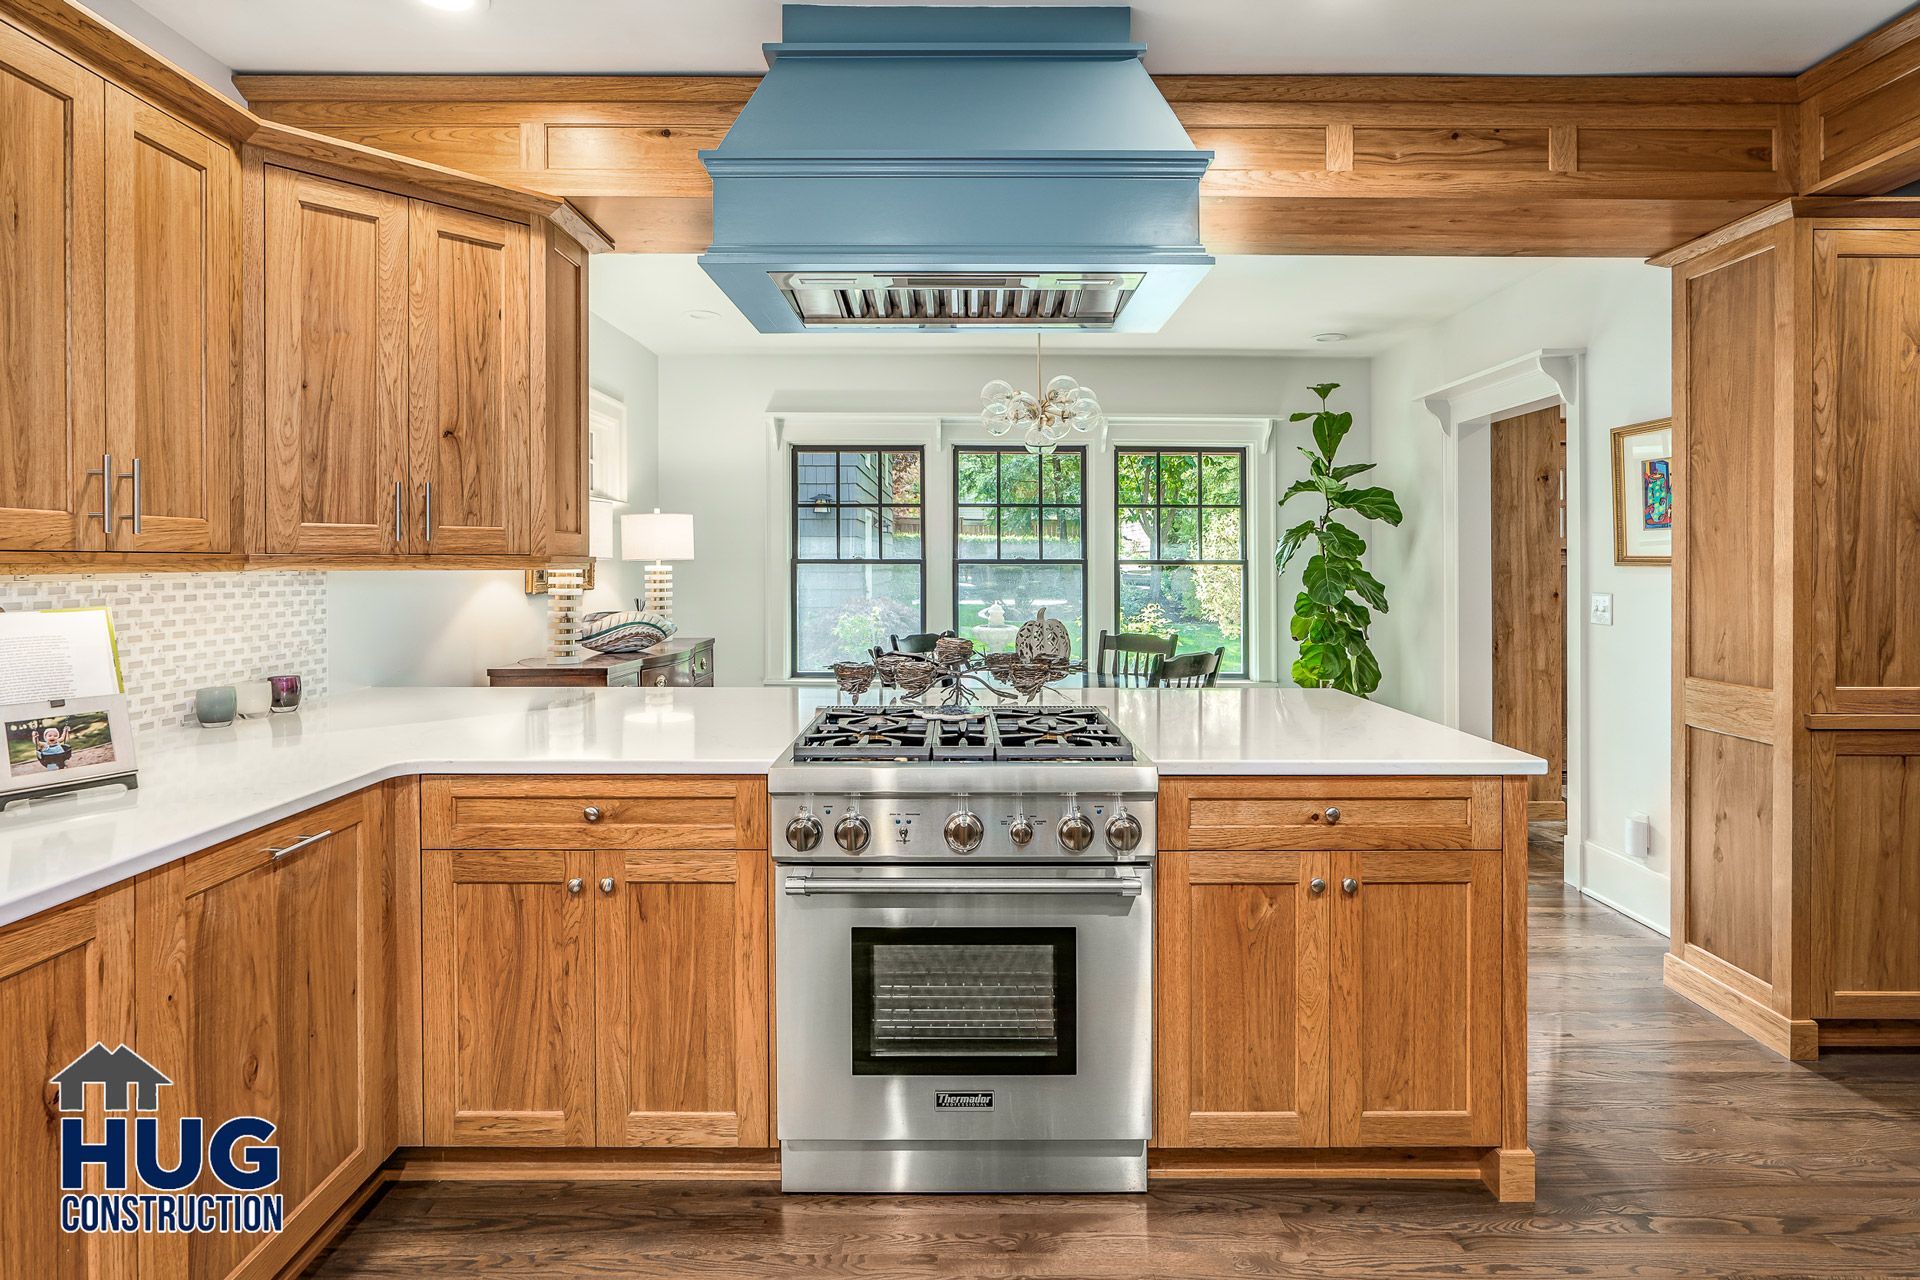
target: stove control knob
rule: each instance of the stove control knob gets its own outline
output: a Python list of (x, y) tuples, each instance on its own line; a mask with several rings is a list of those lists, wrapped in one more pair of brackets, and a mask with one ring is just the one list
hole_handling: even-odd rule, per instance
[(970, 853), (979, 847), (984, 836), (984, 827), (980, 818), (970, 811), (962, 810), (949, 815), (944, 827), (945, 840), (950, 849), (958, 853)]
[(818, 819), (809, 812), (803, 811), (789, 822), (786, 829), (786, 841), (797, 852), (810, 852), (819, 845), (822, 837), (822, 826)]
[(868, 845), (871, 835), (871, 825), (865, 817), (856, 812), (842, 818), (835, 826), (834, 835), (836, 842), (842, 850), (850, 854), (858, 854)]
[(1009, 837), (1016, 848), (1024, 848), (1032, 842), (1035, 834), (1035, 828), (1031, 819), (1022, 813), (1014, 817), (1008, 828)]
[(1072, 852), (1082, 852), (1089, 848), (1094, 838), (1095, 830), (1092, 821), (1076, 810), (1061, 819), (1058, 830), (1059, 839), (1063, 847)]
[(1107, 822), (1105, 835), (1108, 845), (1117, 852), (1130, 853), (1138, 847), (1144, 834), (1139, 819), (1122, 808)]

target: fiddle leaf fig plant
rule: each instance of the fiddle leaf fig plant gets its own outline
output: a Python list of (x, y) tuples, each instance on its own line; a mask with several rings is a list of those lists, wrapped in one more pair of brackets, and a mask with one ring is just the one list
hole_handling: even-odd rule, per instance
[(1378, 689), (1382, 673), (1368, 640), (1373, 613), (1389, 611), (1385, 587), (1360, 562), (1368, 544), (1357, 530), (1335, 517), (1344, 513), (1361, 520), (1399, 526), (1403, 514), (1391, 490), (1350, 485), (1347, 481), (1374, 468), (1374, 463), (1335, 464), (1337, 453), (1354, 420), (1350, 412), (1333, 412), (1328, 400), (1341, 384), (1325, 383), (1310, 388), (1322, 402), (1319, 411), (1291, 414), (1292, 422), (1310, 421), (1315, 448), (1298, 450), (1309, 460), (1309, 475), (1288, 487), (1279, 501), (1282, 507), (1299, 495), (1315, 495), (1325, 504), (1321, 514), (1287, 529), (1278, 542), (1275, 567), (1283, 572), (1298, 553), (1311, 547), (1290, 625), (1291, 637), (1301, 645), (1290, 674), (1298, 686), (1336, 688), (1365, 697)]

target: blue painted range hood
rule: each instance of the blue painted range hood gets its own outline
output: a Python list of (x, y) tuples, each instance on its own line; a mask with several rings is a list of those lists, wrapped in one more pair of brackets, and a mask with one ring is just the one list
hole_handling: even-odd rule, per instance
[(1162, 326), (1213, 263), (1199, 240), (1198, 187), (1213, 153), (1196, 149), (1143, 67), (1126, 7), (874, 7), (786, 5), (782, 42), (766, 46), (769, 70), (718, 148), (700, 153), (714, 185), (714, 241), (700, 263), (761, 332), (965, 329), (1154, 331)]

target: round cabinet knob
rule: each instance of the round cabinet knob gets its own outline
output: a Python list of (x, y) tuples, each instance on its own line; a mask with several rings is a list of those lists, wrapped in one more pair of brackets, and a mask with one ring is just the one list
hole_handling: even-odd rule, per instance
[(1063, 847), (1073, 852), (1084, 852), (1091, 844), (1095, 835), (1093, 824), (1086, 816), (1076, 811), (1062, 818), (1058, 830), (1059, 839)]
[(945, 840), (950, 849), (958, 853), (969, 853), (978, 848), (984, 836), (984, 827), (979, 817), (970, 811), (961, 810), (950, 815), (944, 826)]
[(802, 813), (790, 821), (786, 829), (786, 841), (793, 849), (800, 852), (810, 852), (819, 845), (822, 837), (822, 828), (819, 820), (809, 813)]
[(1342, 892), (1350, 897), (1356, 894), (1360, 886), (1356, 878), (1348, 877), (1342, 880), (1341, 884)]
[(1308, 889), (1311, 895), (1316, 896), (1323, 894), (1327, 888), (1325, 878), (1315, 877), (1309, 881)]
[(1034, 823), (1023, 814), (1015, 817), (1009, 824), (1008, 833), (1010, 839), (1016, 848), (1024, 848), (1032, 842), (1035, 834)]
[(583, 809), (583, 816), (585, 820), (590, 823), (597, 823), (602, 819), (603, 815), (602, 810), (596, 806), (588, 806)]
[(601, 891), (605, 894), (612, 894), (616, 886), (616, 880), (612, 877), (603, 877), (599, 882)]
[(580, 894), (583, 888), (583, 879), (577, 878), (570, 878), (566, 883), (566, 887), (568, 892), (575, 895)]
[(835, 825), (834, 836), (837, 844), (844, 851), (851, 854), (858, 854), (868, 845), (871, 835), (871, 827), (869, 821), (858, 813), (845, 816)]
[(1125, 853), (1135, 850), (1140, 844), (1143, 833), (1141, 824), (1135, 816), (1122, 810), (1110, 819), (1106, 827), (1106, 839), (1111, 848), (1118, 852)]
[(1328, 807), (1325, 811), (1325, 819), (1328, 825), (1333, 825), (1339, 822), (1341, 818), (1341, 810), (1337, 807)]

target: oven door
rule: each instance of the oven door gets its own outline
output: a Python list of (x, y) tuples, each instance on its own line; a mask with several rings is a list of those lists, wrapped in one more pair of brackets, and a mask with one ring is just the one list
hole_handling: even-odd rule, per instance
[(1150, 1130), (1152, 868), (1148, 866), (999, 867), (971, 866), (783, 867), (776, 888), (779, 1135), (782, 1140), (955, 1140), (1146, 1139)]

